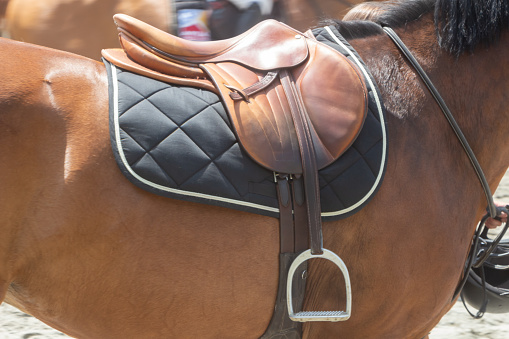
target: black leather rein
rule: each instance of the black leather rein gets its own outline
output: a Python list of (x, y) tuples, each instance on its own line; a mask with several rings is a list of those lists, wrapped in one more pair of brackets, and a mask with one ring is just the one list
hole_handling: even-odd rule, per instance
[[(488, 205), (487, 210), (490, 217), (495, 218), (503, 211), (509, 215), (509, 211), (503, 207), (496, 207), (488, 184), (486, 178), (478, 161), (459, 126), (439, 93), (427, 75), (418, 62), (397, 34), (389, 27), (383, 27), (383, 29), (411, 64), (419, 75), (437, 102), (446, 118), (460, 142), (470, 161), (477, 175), (483, 189)], [(494, 250), (508, 229), (509, 224), (508, 222), (489, 248), (484, 253), (477, 253), (480, 235), (484, 228), (485, 222), (488, 216), (484, 216), (476, 231), (470, 252), (461, 281), (457, 287), (452, 300), (455, 300), (462, 289), (467, 280), (469, 272), (472, 267), (480, 267)]]

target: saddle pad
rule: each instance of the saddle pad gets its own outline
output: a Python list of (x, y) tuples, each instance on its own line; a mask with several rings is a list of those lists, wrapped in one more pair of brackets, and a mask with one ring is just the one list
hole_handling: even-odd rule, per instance
[[(236, 138), (227, 114), (218, 96), (212, 92), (196, 88), (172, 85), (123, 70), (103, 60), (108, 71), (110, 98), (110, 131), (112, 145), (116, 160), (121, 170), (130, 181), (139, 187), (159, 195), (177, 199), (227, 207), (275, 217), (279, 216), (277, 193), (273, 173), (255, 163), (243, 150)], [(380, 95), (374, 81), (358, 55), (333, 27), (325, 27), (313, 31), (318, 40), (327, 44), (345, 55), (359, 67), (366, 79), (369, 98), (368, 113), (362, 130), (353, 145), (335, 162), (319, 171), (322, 214), (323, 220), (333, 220), (346, 217), (358, 211), (374, 196), (382, 181), (385, 169), (387, 146), (385, 114)]]

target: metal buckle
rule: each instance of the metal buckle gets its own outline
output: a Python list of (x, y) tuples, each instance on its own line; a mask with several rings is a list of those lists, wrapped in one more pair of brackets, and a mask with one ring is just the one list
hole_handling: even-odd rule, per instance
[[(351, 305), (352, 301), (350, 280), (348, 270), (341, 258), (331, 251), (324, 249), (322, 254), (312, 255), (310, 248), (297, 256), (290, 267), (288, 275), (287, 286), (287, 304), (289, 316), (291, 320), (300, 322), (317, 321), (327, 321), (331, 322), (344, 321), (349, 319), (351, 314)], [(317, 258), (326, 259), (333, 262), (341, 270), (345, 280), (346, 292), (346, 311), (302, 311), (295, 314), (293, 310), (292, 291), (292, 286), (293, 278), (297, 268), (305, 261)]]

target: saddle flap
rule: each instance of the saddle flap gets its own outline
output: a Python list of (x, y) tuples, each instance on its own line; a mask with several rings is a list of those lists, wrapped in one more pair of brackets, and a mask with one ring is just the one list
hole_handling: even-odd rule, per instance
[[(319, 169), (326, 167), (341, 156), (353, 143), (361, 130), (367, 113), (367, 89), (359, 70), (347, 58), (325, 45), (315, 41), (308, 40), (310, 55), (306, 63), (291, 70), (292, 75), (300, 93), (299, 97), (306, 109), (309, 128), (316, 156), (316, 162)], [(247, 89), (264, 80), (265, 73), (248, 69), (234, 63), (206, 63), (201, 66), (208, 74), (218, 89), (226, 106), (239, 141), (251, 158), (261, 165), (273, 171), (283, 173), (302, 174), (300, 147), (288, 101), (279, 79), (273, 81), (261, 90), (241, 100), (233, 100), (232, 89)]]
[(116, 14), (114, 19), (119, 31), (127, 32), (143, 42), (145, 48), (163, 54), (170, 59), (186, 63), (200, 64), (206, 62), (235, 62), (254, 69), (265, 70), (293, 67), (305, 61), (308, 55), (307, 43), (303, 34), (280, 22), (273, 20), (267, 20), (263, 21), (244, 33), (230, 39), (215, 41), (189, 41), (169, 34), (132, 17), (122, 14)]
[(316, 41), (308, 40), (310, 52), (310, 58), (306, 64), (296, 69), (293, 73), (311, 124), (311, 133), (317, 156), (319, 169), (325, 167), (340, 157), (353, 143), (361, 130), (367, 114), (367, 88), (359, 69), (349, 60), (341, 54), (325, 45)]
[(245, 150), (255, 162), (268, 169), (277, 172), (298, 174), (302, 173), (301, 159), (299, 145), (291, 115), (290, 109), (281, 85), (277, 80), (273, 82), (263, 90), (249, 97), (249, 100), (233, 100), (230, 96), (231, 88), (247, 88), (262, 79), (264, 74), (247, 69), (234, 63), (221, 63), (217, 64), (209, 63), (202, 66), (214, 81), (226, 106), (237, 137)]

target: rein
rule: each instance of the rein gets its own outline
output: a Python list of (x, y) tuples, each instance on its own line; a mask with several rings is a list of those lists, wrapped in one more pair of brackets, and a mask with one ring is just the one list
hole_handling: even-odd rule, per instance
[[(477, 159), (464, 135), (445, 102), (425, 72), (406, 46), (396, 33), (389, 27), (383, 27), (384, 31), (391, 39), (402, 53), (412, 65), (435, 99), (460, 142), (470, 161), (475, 171), (483, 189), (488, 205), (487, 210), (491, 218), (497, 219), (502, 211), (509, 215), (509, 212), (507, 208), (495, 206), (491, 192), (485, 176)], [(479, 244), (480, 236), (485, 227), (485, 222), (489, 216), (487, 215), (482, 219), (477, 228), (463, 274), (463, 278), (458, 285), (452, 299), (454, 301), (467, 281), (470, 270), (474, 267), (476, 268), (482, 266), (497, 246), (509, 227), (507, 222), (503, 229), (487, 249), (479, 252)]]
[(383, 27), (383, 29), (410, 62), (417, 72), (437, 102), (460, 142), (474, 168), (475, 171), (481, 184), (488, 203), (488, 210), (491, 217), (494, 218), (497, 216), (497, 211), (492, 196), (491, 191), (481, 167), (477, 159), (464, 135), (445, 102), (427, 75), (413, 55), (395, 32), (389, 27)]

